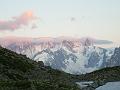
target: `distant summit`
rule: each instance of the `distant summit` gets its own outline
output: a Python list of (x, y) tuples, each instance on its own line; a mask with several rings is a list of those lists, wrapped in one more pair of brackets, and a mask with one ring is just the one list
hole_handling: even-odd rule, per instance
[[(36, 61), (43, 61), (46, 66), (50, 66), (55, 69), (58, 69), (64, 71), (68, 73), (77, 74), (87, 73), (107, 66), (106, 63), (111, 57), (113, 55), (115, 47), (110, 49), (101, 47), (96, 44), (95, 42), (99, 42), (100, 41), (100, 46), (101, 44), (101, 40), (94, 39), (92, 38), (86, 37), (82, 38), (68, 37), (63, 37), (64, 36), (60, 37), (53, 38), (49, 37), (32, 38), (16, 37), (8, 37), (0, 38), (0, 45), (19, 54), (21, 54), (25, 55), (30, 58)], [(106, 41), (107, 42), (109, 42), (110, 41)], [(104, 39), (104, 43), (105, 41)], [(72, 67), (73, 66), (75, 67)]]
[(31, 60), (24, 55), (18, 54), (14, 52), (1, 47), (0, 45), (0, 90), (33, 90), (80, 90), (76, 84), (74, 83), (75, 79), (71, 78), (75, 75), (68, 74), (64, 72), (53, 69), (49, 67), (44, 66), (43, 62), (39, 61), (40, 62), (36, 62), (32, 60)]

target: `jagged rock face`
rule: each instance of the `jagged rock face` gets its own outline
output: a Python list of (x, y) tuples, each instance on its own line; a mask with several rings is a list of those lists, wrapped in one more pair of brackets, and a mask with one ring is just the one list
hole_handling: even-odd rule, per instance
[(99, 52), (95, 51), (91, 53), (89, 59), (88, 58), (88, 63), (87, 67), (97, 67), (102, 68), (103, 66), (104, 61), (108, 59), (109, 57), (108, 55), (107, 57), (107, 52), (110, 52), (105, 49), (101, 48), (98, 48), (101, 50)]
[(83, 73), (90, 72), (99, 68), (103, 68), (105, 66), (103, 66), (104, 64), (103, 63), (108, 59), (109, 59), (110, 56), (107, 56), (107, 55), (109, 52), (110, 51), (102, 48), (99, 48), (94, 46), (90, 46), (80, 47), (79, 50), (75, 51), (73, 47), (72, 49), (74, 50), (72, 50), (67, 47), (62, 45), (62, 46), (56, 48), (48, 49), (42, 51), (37, 53), (34, 57), (33, 59), (37, 61), (42, 61), (46, 64), (44, 65), (51, 66), (53, 68), (65, 71), (65, 72), (77, 74)]
[[(23, 54), (32, 59), (36, 61), (43, 61), (45, 65), (50, 66), (53, 68), (65, 71), (65, 72), (77, 74), (90, 72), (97, 69), (109, 66), (111, 65), (109, 64), (111, 55), (113, 55), (114, 50), (108, 50), (103, 48), (97, 47), (93, 45), (93, 41), (88, 39), (86, 39), (81, 41), (79, 40), (71, 40), (51, 41), (34, 41), (21, 43), (15, 42), (8, 44), (3, 45), (4, 47), (21, 54)], [(115, 63), (114, 65), (116, 65)], [(111, 64), (112, 66), (112, 63)]]
[(34, 60), (39, 61), (40, 60), (44, 61), (45, 65), (50, 66), (53, 68), (62, 70), (62, 68), (66, 68), (66, 64), (69, 63), (64, 60), (73, 60), (71, 61), (76, 62), (76, 58), (78, 58), (73, 54), (69, 54), (63, 49), (61, 48), (56, 51), (52, 51), (49, 49), (47, 49), (37, 53), (34, 58)]
[(120, 46), (119, 48), (115, 48), (114, 53), (111, 57), (107, 62), (107, 67), (118, 66), (120, 66)]
[[(76, 80), (75, 75), (68, 74), (64, 72), (57, 70), (53, 69), (50, 67), (48, 67), (44, 66), (43, 62), (41, 61), (36, 62), (28, 58), (24, 55), (18, 54), (12, 51), (5, 48), (2, 48), (0, 45), (0, 90), (4, 89), (5, 90), (39, 90), (79, 90), (79, 89), (75, 83)], [(59, 86), (61, 87), (58, 87)]]
[(90, 67), (94, 67), (99, 65), (98, 64), (100, 60), (100, 55), (99, 57), (98, 53), (94, 52), (92, 53), (91, 54), (91, 55), (89, 59), (88, 60), (88, 65), (86, 66)]

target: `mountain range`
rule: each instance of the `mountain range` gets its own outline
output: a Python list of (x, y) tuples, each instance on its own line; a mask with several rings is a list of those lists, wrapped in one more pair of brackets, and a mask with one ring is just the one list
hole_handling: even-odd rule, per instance
[(75, 74), (82, 74), (90, 72), (106, 67), (116, 66), (120, 65), (119, 60), (119, 55), (116, 57), (117, 54), (119, 54), (119, 48), (114, 47), (110, 48), (104, 48), (96, 45), (107, 44), (109, 44), (108, 45), (113, 43), (112, 41), (104, 40), (99, 40), (91, 38), (82, 38), (64, 37), (50, 38), (50, 37), (32, 38), (13, 37), (3, 37), (5, 38), (0, 38), (0, 44), (1, 46), (18, 53), (21, 54), (25, 55), (30, 58), (36, 61), (43, 61), (46, 66), (51, 66), (52, 68), (64, 71), (68, 73)]
[[(113, 66), (106, 68), (101, 69), (90, 73), (78, 75), (74, 75), (60, 71), (56, 69), (52, 69), (51, 67), (47, 66), (46, 67), (42, 61), (39, 61), (37, 62), (26, 57), (26, 55), (18, 54), (17, 53), (2, 47), (0, 47), (0, 90), (94, 90), (99, 87), (106, 84), (108, 82), (113, 82), (120, 81), (120, 66), (113, 67)], [(92, 81), (93, 83), (83, 88), (80, 86), (76, 84), (79, 82), (83, 82), (85, 81)], [(115, 51), (117, 52), (113, 53), (117, 56), (120, 56), (120, 48), (116, 48)], [(120, 59), (115, 57), (114, 56), (114, 55), (112, 55), (112, 59), (116, 60)], [(111, 64), (109, 65), (112, 65), (112, 61)], [(111, 62), (111, 59), (110, 60)]]
[(68, 74), (64, 72), (53, 69), (51, 67), (45, 66), (44, 65), (42, 61), (37, 62), (32, 60), (28, 58), (24, 55), (18, 54), (10, 50), (5, 49), (7, 48), (2, 48), (0, 45), (0, 90), (80, 90), (75, 83), (75, 79), (71, 77), (75, 76), (74, 75)]

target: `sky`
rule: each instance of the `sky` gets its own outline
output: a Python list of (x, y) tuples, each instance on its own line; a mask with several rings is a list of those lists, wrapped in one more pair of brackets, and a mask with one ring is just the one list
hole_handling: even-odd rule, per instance
[(120, 0), (0, 0), (0, 37), (9, 36), (13, 36), (34, 37), (54, 37), (63, 36), (82, 37), (91, 37), (101, 39), (109, 40), (120, 43)]

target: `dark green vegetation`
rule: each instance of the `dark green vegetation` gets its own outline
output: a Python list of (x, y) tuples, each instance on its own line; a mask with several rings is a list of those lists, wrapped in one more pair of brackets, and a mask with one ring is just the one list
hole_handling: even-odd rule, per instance
[(82, 89), (83, 90), (95, 90), (96, 88), (105, 84), (108, 82), (111, 82), (120, 81), (120, 66), (115, 66), (117, 67), (112, 67), (104, 68), (100, 70), (95, 71), (87, 74), (78, 76), (78, 80), (85, 81), (93, 81), (94, 83), (90, 85), (89, 86)]
[[(113, 67), (101, 69), (101, 70), (94, 71), (94, 72), (82, 75), (73, 75), (60, 71), (53, 69), (52, 68), (48, 66), (44, 66), (43, 62), (39, 61), (40, 62), (36, 62), (32, 60), (31, 60), (24, 55), (21, 55), (11, 51), (4, 48), (0, 47), (0, 90), (80, 90), (76, 84), (75, 83), (75, 82), (86, 81), (93, 81), (95, 82), (92, 86), (92, 89), (88, 89), (91, 90), (95, 90), (93, 89), (110, 81), (120, 81), (120, 66)], [(85, 90), (87, 89), (82, 89)], [(91, 88), (90, 86), (89, 88)]]
[(115, 66), (117, 67), (112, 67), (104, 68), (100, 70), (97, 70), (93, 72), (83, 75), (82, 74), (79, 78), (79, 81), (81, 79), (82, 80), (95, 81), (103, 81), (107, 82), (120, 81), (120, 66)]
[(61, 71), (55, 70), (49, 67), (45, 66), (44, 66), (43, 62), (36, 62), (32, 60), (31, 60), (24, 55), (21, 55), (11, 51), (4, 48), (0, 47), (0, 90), (80, 90), (74, 82), (75, 80), (71, 77), (76, 77), (70, 74), (65, 73)]

